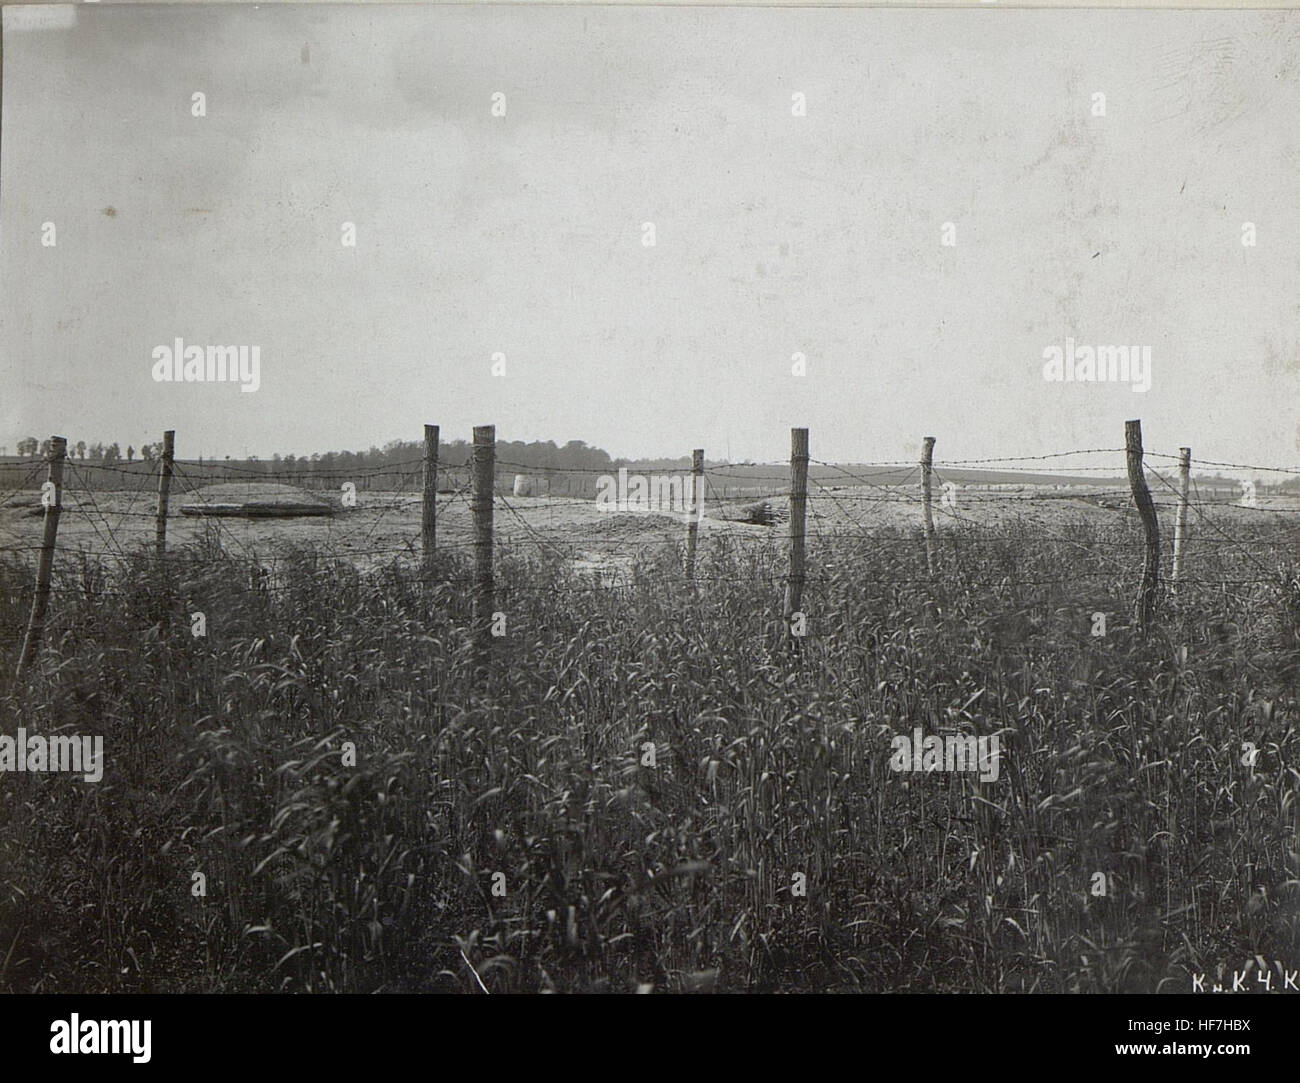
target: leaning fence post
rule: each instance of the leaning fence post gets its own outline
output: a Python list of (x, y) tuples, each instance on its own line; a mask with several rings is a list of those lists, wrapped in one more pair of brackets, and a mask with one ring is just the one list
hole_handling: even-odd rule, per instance
[(1191, 448), (1180, 448), (1179, 467), (1179, 500), (1174, 529), (1173, 555), (1171, 573), (1171, 589), (1176, 591), (1180, 573), (1185, 542), (1190, 482)]
[(475, 561), (472, 630), (476, 656), (476, 664), (486, 662), (489, 648), (493, 607), (493, 520), (495, 457), (495, 428), (492, 424), (473, 428), (473, 465), (472, 498)]
[(935, 547), (935, 532), (932, 509), (932, 459), (935, 437), (927, 436), (924, 441), (921, 463), (922, 471), (922, 485), (927, 567), (930, 575), (934, 575), (935, 565), (934, 551)]
[(694, 449), (692, 455), (692, 488), (693, 500), (690, 508), (687, 535), (686, 576), (688, 580), (694, 578), (696, 561), (698, 524), (704, 504), (703, 482), (704, 468), (704, 449)]
[(809, 457), (809, 430), (805, 428), (791, 428), (790, 546), (790, 571), (787, 583), (783, 609), (785, 636), (789, 639), (796, 612), (800, 614), (805, 581), (805, 523), (807, 496), (807, 476)]
[(1127, 471), (1133, 498), (1143, 524), (1146, 542), (1141, 589), (1136, 604), (1136, 615), (1140, 631), (1145, 634), (1154, 618), (1159, 576), (1159, 532), (1156, 512), (1143, 470), (1143, 452), (1140, 420), (1128, 420), (1125, 427)]
[(426, 424), (424, 428), (423, 485), (422, 512), (422, 553), (424, 570), (428, 571), (432, 564), (436, 546), (436, 518), (437, 468), (439, 437), (439, 426)]
[(156, 517), (156, 548), (159, 559), (165, 555), (166, 543), (166, 532), (170, 486), (173, 471), (174, 451), (174, 430), (166, 430), (163, 436), (163, 450), (161, 460)]
[(28, 624), (17, 668), (17, 676), (20, 681), (34, 657), (42, 636), (48, 607), (52, 571), (61, 505), (63, 470), (66, 451), (66, 437), (52, 436), (47, 456), (49, 465), (47, 481), (42, 488), (42, 503), (45, 507), (43, 536), (38, 565), (36, 591), (34, 596)]

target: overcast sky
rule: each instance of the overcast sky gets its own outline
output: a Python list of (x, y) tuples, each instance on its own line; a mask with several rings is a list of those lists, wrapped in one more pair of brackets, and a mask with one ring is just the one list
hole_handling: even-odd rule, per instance
[[(494, 422), (500, 439), (583, 439), (616, 455), (687, 454), (770, 460), (788, 456), (790, 426), (808, 425), (814, 459), (870, 461), (914, 458), (923, 435), (936, 435), (940, 460), (1120, 446), (1125, 419), (1141, 416), (1148, 448), (1237, 462), (1296, 465), (1300, 445), (1300, 14), (1279, 12), (340, 7), (212, 7), (82, 7), (40, 29), (20, 10), (5, 7), (2, 171), (0, 175), (0, 445), (30, 435), (139, 444), (175, 427), (178, 456), (316, 451), (419, 438), (423, 422), (439, 423), (447, 440)], [(153, 382), (152, 350), (179, 337), (192, 344), (261, 346), (261, 388)], [(1044, 381), (1044, 348), (1077, 342), (1150, 346), (1152, 389)], [(341, 244), (343, 222), (356, 223), (357, 247)], [(191, 116), (193, 92), (206, 94), (206, 117)], [(791, 376), (793, 353), (806, 354), (807, 376)], [(41, 246), (44, 222), (56, 224), (57, 246)], [(956, 247), (940, 245), (943, 223), (956, 225)], [(1242, 246), (1242, 223), (1255, 223), (1257, 246)], [(807, 116), (792, 116), (793, 93), (805, 94)], [(491, 375), (495, 352), (506, 354), (506, 377)], [(492, 116), (493, 93), (505, 93), (506, 116)], [(1105, 93), (1105, 117), (1093, 116), (1093, 93)]]

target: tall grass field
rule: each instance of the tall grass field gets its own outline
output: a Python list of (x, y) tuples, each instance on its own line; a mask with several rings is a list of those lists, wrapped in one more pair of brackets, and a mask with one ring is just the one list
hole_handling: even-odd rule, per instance
[[(820, 538), (810, 546), (806, 636), (791, 645), (780, 617), (785, 539), (702, 538), (696, 582), (686, 580), (679, 548), (655, 546), (613, 585), (540, 548), (498, 559), (495, 604), (505, 622), (480, 670), (472, 650), (469, 551), (442, 552), (430, 573), (402, 557), (363, 568), (300, 544), (253, 556), (228, 551), (213, 532), (157, 558), (144, 546), (113, 562), (59, 554), (60, 576), (40, 657), (19, 684), (14, 667), (34, 588), (34, 562), (11, 554), (0, 565), (0, 732), (103, 735), (103, 780), (31, 772), (0, 775), (0, 990), (15, 992), (1190, 992), (1194, 976), (1300, 968), (1300, 562), (1253, 540), (1249, 522), (1192, 552), (1176, 595), (1164, 587), (1156, 626), (1140, 637), (1131, 617), (1141, 566), (1136, 524), (1009, 524), (944, 531), (932, 580), (918, 531), (891, 527), (865, 537)], [(924, 732), (1000, 737), (999, 776), (891, 770), (891, 738)]]

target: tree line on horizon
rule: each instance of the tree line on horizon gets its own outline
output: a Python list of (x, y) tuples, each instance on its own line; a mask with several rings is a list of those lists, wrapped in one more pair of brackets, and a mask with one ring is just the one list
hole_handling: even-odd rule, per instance
[[(69, 442), (66, 449), (69, 457), (82, 461), (105, 463), (132, 462), (136, 460), (137, 450), (142, 462), (152, 462), (162, 453), (163, 445), (161, 441), (151, 442), (143, 441), (138, 449), (129, 443), (124, 454), (118, 442), (106, 445), (101, 442), (87, 445), (86, 441)], [(24, 458), (43, 458), (49, 453), (50, 439), (38, 440), (34, 435), (18, 440), (15, 448), (17, 455)], [(0, 449), (0, 454), (4, 454), (8, 449)]]
[[(303, 455), (276, 453), (268, 459), (252, 456), (198, 457), (198, 463), (226, 463), (254, 470), (304, 477), (350, 470), (378, 470), (405, 464), (414, 466), (423, 456), (422, 442), (394, 440), (380, 448), (372, 445), (368, 451), (333, 451)], [(561, 446), (552, 441), (497, 441), (495, 454), (498, 463), (545, 471), (599, 471), (633, 463), (643, 468), (689, 469), (690, 457), (651, 459), (614, 459), (605, 450), (572, 439)], [(162, 454), (162, 441), (129, 445), (124, 453), (119, 443), (77, 441), (67, 444), (70, 459), (104, 465), (140, 462), (152, 464)], [(439, 443), (439, 465), (451, 468), (469, 463), (473, 445), (464, 439)], [(50, 441), (30, 436), (16, 442), (19, 457), (36, 459), (46, 457)]]

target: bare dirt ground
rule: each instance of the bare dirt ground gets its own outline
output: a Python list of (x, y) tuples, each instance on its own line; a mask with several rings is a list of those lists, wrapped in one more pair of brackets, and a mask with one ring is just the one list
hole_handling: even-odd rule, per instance
[[(310, 546), (369, 565), (420, 553), (421, 499), (409, 493), (361, 492), (354, 508), (338, 507), (334, 516), (277, 519), (199, 518), (181, 514), (181, 505), (202, 502), (191, 493), (173, 496), (168, 524), (168, 545), (183, 546), (214, 534), (229, 551), (270, 559), (284, 543)], [(520, 497), (497, 495), (494, 518), (496, 544), (502, 552), (549, 550), (583, 570), (626, 569), (649, 549), (682, 542), (686, 531), (686, 515), (599, 511), (594, 501), (567, 497)], [(1119, 516), (1137, 520), (1127, 494), (1113, 488), (1002, 486), (966, 486), (950, 493), (947, 506), (937, 486), (934, 496), (935, 525), (940, 532), (958, 525), (996, 526), (1019, 521), (1051, 532), (1071, 522), (1115, 523)], [(64, 493), (58, 540), (59, 552), (117, 556), (154, 540), (156, 496), (148, 492), (90, 492), (71, 490)], [(820, 533), (869, 533), (885, 528), (916, 528), (923, 522), (919, 487), (891, 490), (875, 486), (813, 487), (808, 499), (810, 547)], [(746, 501), (708, 503), (700, 528), (702, 544), (719, 533), (747, 543), (782, 542), (787, 532), (788, 500), (776, 496), (767, 501), (778, 518), (772, 526), (744, 522)], [(1256, 509), (1220, 504), (1193, 508), (1189, 517), (1192, 531), (1202, 528), (1231, 533), (1234, 524), (1267, 520), (1282, 529), (1294, 528), (1300, 515), (1300, 497), (1260, 496)], [(31, 553), (41, 544), (42, 520), (37, 493), (21, 493), (0, 507), (0, 549)], [(467, 492), (438, 495), (438, 548), (470, 548), (474, 539)], [(1156, 494), (1163, 535), (1173, 530), (1173, 494)], [(230, 486), (213, 486), (201, 494), (207, 499), (230, 499)], [(285, 487), (283, 493), (263, 495), (320, 499)], [(244, 496), (258, 496), (256, 485)]]

